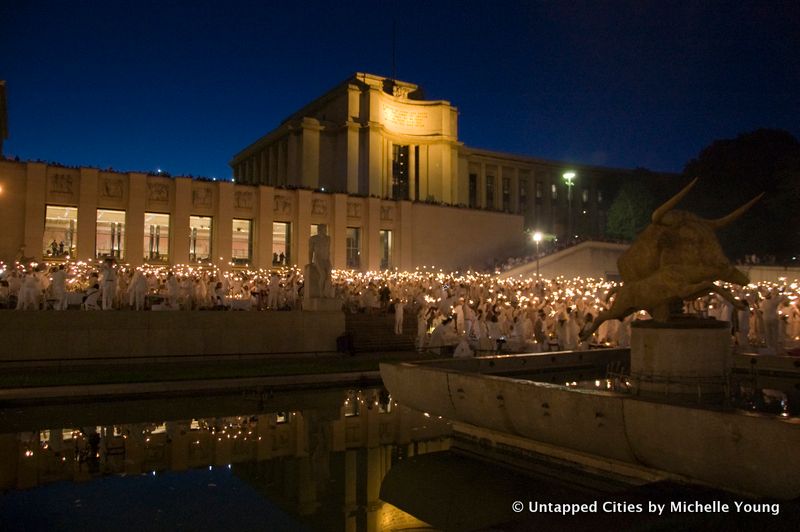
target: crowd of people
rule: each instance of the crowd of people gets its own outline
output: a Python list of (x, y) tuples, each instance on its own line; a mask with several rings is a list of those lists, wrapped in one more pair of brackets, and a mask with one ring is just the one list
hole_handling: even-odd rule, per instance
[[(402, 335), (404, 319), (416, 319), (418, 349), (452, 351), (459, 357), (476, 353), (585, 349), (593, 347), (629, 345), (631, 320), (650, 318), (643, 310), (622, 321), (612, 320), (603, 323), (588, 342), (580, 342), (579, 334), (607, 305), (607, 296), (615, 282), (589, 278), (538, 279), (534, 277), (502, 279), (492, 274), (469, 272), (445, 272), (427, 267), (410, 271), (373, 271), (333, 270), (331, 283), (346, 312), (395, 314), (395, 332)], [(87, 310), (302, 310), (304, 281), (301, 271), (295, 267), (249, 270), (222, 271), (213, 266), (131, 266), (106, 260), (8, 266), (0, 263), (0, 308), (32, 310), (81, 308)], [(785, 281), (778, 283), (757, 283), (743, 287), (727, 286), (737, 298), (747, 302), (750, 310), (738, 310), (714, 293), (686, 304), (688, 312), (732, 322), (732, 337), (744, 350), (777, 353), (800, 343), (800, 310), (798, 306), (798, 283)]]

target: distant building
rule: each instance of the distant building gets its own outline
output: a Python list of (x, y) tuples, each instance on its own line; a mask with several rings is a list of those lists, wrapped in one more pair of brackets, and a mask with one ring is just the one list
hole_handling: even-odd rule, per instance
[[(308, 240), (320, 223), (329, 226), (334, 268), (374, 269), (434, 265), (444, 268), (482, 267), (523, 249), (524, 229), (535, 229), (556, 235), (602, 236), (610, 198), (607, 187), (631, 171), (562, 163), (466, 147), (458, 139), (458, 112), (448, 101), (425, 101), (419, 86), (360, 72), (290, 116), (277, 128), (235, 155), (231, 162), (235, 183), (131, 172), (125, 173), (34, 162), (0, 161), (0, 260), (11, 261), (19, 255), (47, 260), (112, 256), (131, 263), (214, 263), (220, 266), (270, 267), (277, 264), (307, 264)], [(576, 173), (571, 188), (563, 177), (567, 171)], [(0, 98), (0, 118), (5, 116), (5, 102)]]
[[(572, 229), (583, 236), (601, 236), (604, 230), (606, 210), (611, 200), (604, 189), (603, 179), (622, 176), (632, 171), (558, 162), (468, 147), (458, 140), (458, 111), (448, 101), (426, 101), (418, 85), (364, 73), (357, 73), (290, 116), (274, 129), (235, 155), (231, 163), (237, 183), (302, 187), (397, 200), (428, 201), (524, 216), (525, 227), (567, 237), (570, 224), (568, 207), (572, 207)], [(563, 176), (568, 171), (576, 173), (571, 192)]]

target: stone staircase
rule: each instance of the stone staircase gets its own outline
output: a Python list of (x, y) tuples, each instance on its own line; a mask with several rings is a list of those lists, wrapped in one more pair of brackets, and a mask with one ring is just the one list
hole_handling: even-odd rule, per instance
[(388, 352), (415, 351), (414, 343), (416, 335), (416, 316), (410, 312), (406, 312), (404, 322), (402, 335), (394, 335), (394, 314), (390, 313), (385, 315), (375, 314), (356, 314), (346, 313), (346, 332), (352, 339), (352, 352)]

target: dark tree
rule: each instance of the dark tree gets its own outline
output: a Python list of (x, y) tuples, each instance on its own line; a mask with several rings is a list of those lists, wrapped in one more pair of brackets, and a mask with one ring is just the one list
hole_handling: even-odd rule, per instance
[(687, 164), (684, 170), (686, 180), (699, 177), (698, 183), (681, 206), (706, 217), (716, 217), (726, 214), (760, 193), (765, 192), (765, 197), (746, 214), (720, 233), (720, 239), (727, 254), (735, 260), (752, 253), (762, 256), (774, 256), (780, 261), (790, 260), (800, 252), (800, 149), (800, 142), (787, 131), (760, 129), (734, 138), (715, 141)]
[(638, 233), (648, 225), (654, 206), (654, 198), (647, 185), (639, 180), (626, 180), (621, 186), (614, 200), (609, 208), (607, 222), (606, 233), (609, 237), (632, 241)]

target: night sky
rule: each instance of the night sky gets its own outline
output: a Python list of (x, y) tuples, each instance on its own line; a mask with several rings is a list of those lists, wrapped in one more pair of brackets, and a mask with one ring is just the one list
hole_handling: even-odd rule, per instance
[(336, 2), (72, 1), (0, 0), (0, 79), (7, 79), (10, 137), (5, 146), (6, 155), (123, 170), (156, 170), (221, 178), (232, 175), (226, 162), (238, 151), (279, 124), (288, 115), (357, 71), (392, 75), (392, 23), (397, 22), (396, 78), (421, 84), (429, 99), (446, 99), (459, 108), (460, 140), (471, 146), (574, 162), (677, 172), (710, 141), (762, 127), (783, 128), (800, 137), (800, 3), (793, 1), (657, 1), (606, 2), (602, 1), (456, 2), (404, 1)]

